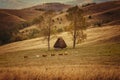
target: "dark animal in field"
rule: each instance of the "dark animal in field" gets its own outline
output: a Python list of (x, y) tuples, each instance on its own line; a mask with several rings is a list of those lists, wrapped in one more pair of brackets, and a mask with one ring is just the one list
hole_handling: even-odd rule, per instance
[(66, 43), (65, 42), (62, 37), (59, 37), (54, 45), (54, 48), (61, 48), (62, 49), (67, 47)]
[(24, 58), (28, 58), (28, 56), (24, 56)]
[(42, 57), (47, 57), (47, 55), (42, 55)]
[(55, 54), (51, 54), (51, 56), (55, 56)]
[(68, 55), (66, 52), (64, 55)]
[(62, 56), (64, 54), (61, 53), (58, 55)]

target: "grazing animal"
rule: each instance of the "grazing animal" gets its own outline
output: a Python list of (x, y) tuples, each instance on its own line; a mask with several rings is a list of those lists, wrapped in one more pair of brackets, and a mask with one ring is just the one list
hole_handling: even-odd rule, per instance
[(35, 56), (38, 58), (41, 56), (37, 55)]
[(59, 54), (61, 56), (64, 54), (61, 54), (63, 53)]
[(47, 55), (42, 55), (42, 57), (47, 57)]
[(28, 58), (28, 56), (24, 56), (24, 58)]
[(68, 55), (68, 52), (65, 52), (64, 55)]
[(64, 53), (64, 55), (69, 55), (66, 53)]
[(55, 56), (55, 54), (51, 54), (51, 56)]

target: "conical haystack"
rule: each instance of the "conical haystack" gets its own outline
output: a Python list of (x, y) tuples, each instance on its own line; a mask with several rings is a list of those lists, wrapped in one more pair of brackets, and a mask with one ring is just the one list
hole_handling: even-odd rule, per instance
[(62, 37), (59, 37), (54, 45), (54, 48), (61, 48), (62, 49), (67, 47), (66, 43), (65, 42)]

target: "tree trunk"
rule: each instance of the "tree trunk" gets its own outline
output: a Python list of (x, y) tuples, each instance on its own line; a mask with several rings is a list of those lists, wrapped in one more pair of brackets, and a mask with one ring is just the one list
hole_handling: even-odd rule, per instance
[(48, 52), (50, 49), (50, 43), (51, 31), (51, 19), (49, 20), (48, 33)]
[[(73, 33), (73, 49), (75, 49), (76, 46), (76, 32), (77, 30), (76, 30), (76, 18), (74, 19), (74, 33)], [(76, 17), (76, 16), (75, 16)]]
[(74, 30), (73, 41), (73, 48), (77, 47), (76, 46), (76, 30)]
[(48, 36), (48, 52), (50, 49), (50, 36)]
[(50, 49), (50, 33), (51, 35), (50, 31), (50, 27), (49, 25), (48, 32), (48, 52)]

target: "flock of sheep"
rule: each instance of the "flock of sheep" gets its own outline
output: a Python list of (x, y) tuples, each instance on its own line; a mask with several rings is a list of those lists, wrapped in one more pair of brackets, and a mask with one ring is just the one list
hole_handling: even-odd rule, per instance
[[(39, 55), (35, 55), (36, 58), (42, 57), (53, 56), (59, 55), (60, 56), (68, 55), (68, 53), (66, 52), (64, 53), (54, 54), (46, 55), (48, 54)], [(29, 58), (29, 56), (24, 56), (24, 58)]]

